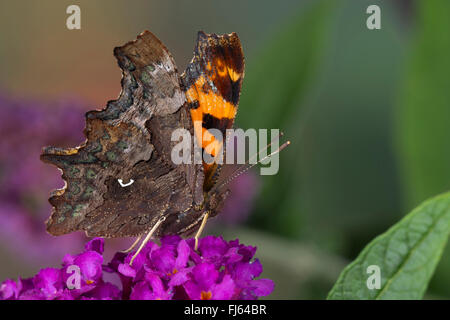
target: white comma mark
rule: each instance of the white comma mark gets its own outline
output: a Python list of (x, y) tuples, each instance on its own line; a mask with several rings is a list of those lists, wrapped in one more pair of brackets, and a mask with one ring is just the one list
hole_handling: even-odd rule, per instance
[(124, 184), (122, 179), (118, 179), (118, 181), (121, 186), (121, 187), (125, 187), (129, 186), (135, 182), (133, 181), (135, 180), (131, 179), (130, 180), (128, 183)]

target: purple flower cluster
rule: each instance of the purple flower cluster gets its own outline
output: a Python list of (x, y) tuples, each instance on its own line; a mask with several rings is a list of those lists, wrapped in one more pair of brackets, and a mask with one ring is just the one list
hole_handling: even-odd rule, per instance
[(116, 299), (120, 298), (120, 291), (118, 287), (110, 283), (103, 280), (103, 255), (104, 241), (100, 238), (96, 238), (87, 243), (84, 252), (78, 255), (73, 256), (68, 253), (63, 259), (62, 268), (46, 268), (42, 269), (33, 278), (25, 279), (19, 278), (17, 282), (9, 279), (4, 281), (0, 287), (0, 300), (67, 300)]
[[(76, 299), (81, 300), (92, 299), (155, 300), (207, 300), (254, 299), (268, 295), (273, 291), (274, 285), (270, 279), (256, 279), (262, 273), (262, 266), (258, 259), (252, 259), (257, 248), (240, 244), (238, 240), (226, 242), (220, 237), (208, 236), (200, 239), (198, 250), (194, 251), (194, 239), (184, 240), (177, 236), (167, 236), (161, 239), (161, 245), (149, 242), (130, 266), (130, 261), (134, 253), (128, 254), (117, 252), (109, 264), (103, 265), (104, 240), (100, 238), (96, 238), (87, 243), (84, 252), (78, 255), (65, 255), (61, 268), (45, 268), (31, 279), (5, 280), (0, 287), (0, 300), (31, 299)], [(120, 278), (122, 289), (104, 279), (105, 273), (117, 274)]]

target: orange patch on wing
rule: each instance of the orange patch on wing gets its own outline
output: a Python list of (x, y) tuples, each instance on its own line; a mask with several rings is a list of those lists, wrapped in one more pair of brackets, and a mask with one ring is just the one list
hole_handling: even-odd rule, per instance
[[(224, 81), (228, 83), (235, 82), (241, 78), (243, 74), (235, 70), (224, 60), (220, 57), (216, 57), (211, 61), (207, 61), (205, 67), (206, 75), (200, 75), (195, 82), (190, 86), (186, 92), (186, 98), (189, 103), (198, 103), (198, 108), (190, 110), (192, 120), (194, 124), (194, 131), (197, 142), (204, 150), (214, 158), (218, 156), (223, 146), (223, 142), (216, 139), (207, 129), (203, 127), (203, 118), (206, 113), (219, 120), (224, 119), (234, 119), (237, 112), (237, 106), (230, 102), (225, 100), (220, 94), (213, 91), (206, 77), (216, 86)], [(217, 163), (209, 163), (203, 162), (205, 177), (205, 183), (209, 183), (217, 166)]]
[[(217, 77), (222, 78), (229, 78), (234, 82), (238, 81), (241, 77), (242, 73), (238, 72), (225, 62), (221, 57), (218, 57), (214, 59), (214, 63), (213, 64), (216, 68), (217, 74), (212, 74), (213, 82)], [(209, 71), (213, 70), (212, 69), (211, 63), (208, 61), (206, 68)]]
[(202, 138), (203, 136), (202, 142), (202, 146), (208, 154), (212, 155), (213, 157), (217, 156), (219, 152), (222, 147), (222, 142), (216, 139), (214, 135), (209, 132), (206, 128), (202, 128)]
[(234, 119), (237, 111), (236, 107), (232, 103), (225, 100), (220, 95), (215, 93), (211, 89), (204, 93), (203, 89), (207, 83), (205, 78), (202, 74), (191, 87), (187, 90), (186, 95), (188, 102), (198, 101), (199, 106), (196, 110), (201, 110), (205, 114), (209, 114), (219, 119), (226, 118)]
[(214, 135), (210, 133), (207, 129), (202, 126), (202, 120), (203, 113), (197, 109), (191, 109), (191, 117), (194, 124), (194, 131), (198, 144), (203, 148), (211, 155), (214, 157), (217, 155), (222, 147), (222, 142), (216, 139)]
[(215, 61), (214, 65), (216, 66), (217, 74), (219, 77), (224, 78), (226, 77), (228, 72), (224, 62), (221, 58), (216, 58)]
[(230, 102), (224, 100), (220, 95), (215, 93), (210, 88), (207, 92), (203, 92), (205, 87), (209, 88), (205, 78), (202, 74), (196, 81), (186, 92), (186, 95), (188, 102), (198, 102), (198, 108), (190, 110), (192, 120), (194, 124), (194, 129), (197, 141), (204, 149), (208, 149), (208, 153), (215, 157), (222, 147), (222, 142), (215, 139), (215, 138), (206, 128), (202, 127), (203, 115), (208, 114), (218, 119), (228, 118), (229, 119), (234, 119), (237, 110), (235, 106)]
[(68, 156), (70, 155), (77, 154), (79, 150), (78, 146), (77, 148), (58, 149), (52, 150), (52, 154), (57, 155)]
[(230, 79), (234, 82), (238, 81), (241, 78), (242, 74), (238, 72), (237, 73), (234, 69), (227, 67), (228, 72)]

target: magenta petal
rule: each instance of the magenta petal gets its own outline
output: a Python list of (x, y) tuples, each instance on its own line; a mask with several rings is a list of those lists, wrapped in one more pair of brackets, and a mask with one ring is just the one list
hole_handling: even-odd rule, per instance
[(69, 254), (66, 254), (63, 259), (63, 266), (70, 265), (74, 264), (74, 261), (75, 257)]
[(189, 299), (194, 300), (200, 300), (201, 296), (201, 289), (197, 284), (192, 281), (188, 281), (183, 284), (183, 286), (187, 295), (188, 295)]
[(125, 263), (125, 260), (127, 256), (128, 255), (122, 252), (116, 252), (111, 261), (105, 266), (102, 268), (106, 271), (111, 273), (117, 271), (120, 264)]
[(202, 263), (203, 259), (201, 255), (200, 255), (195, 251), (193, 250), (194, 246), (194, 241), (193, 239), (189, 239), (186, 241), (190, 248), (191, 248), (190, 253), (190, 258), (193, 262), (194, 264), (198, 264)]
[(29, 290), (23, 293), (19, 296), (18, 300), (45, 300), (49, 299), (49, 297), (44, 295), (43, 293), (36, 289), (32, 289), (34, 290)]
[(179, 242), (177, 249), (177, 257), (175, 263), (175, 268), (178, 269), (184, 268), (187, 265), (191, 250), (189, 246), (185, 240), (183, 240)]
[(252, 280), (250, 286), (254, 287), (253, 292), (256, 296), (266, 296), (270, 294), (271, 294), (274, 289), (274, 283), (272, 280), (268, 279), (258, 279), (256, 280)]
[(118, 272), (123, 275), (127, 277), (129, 277), (134, 278), (136, 275), (136, 270), (134, 269), (128, 264), (121, 263), (118, 267)]
[(74, 259), (74, 263), (80, 267), (81, 272), (85, 278), (85, 280), (94, 281), (98, 280), (102, 275), (102, 270), (103, 256), (98, 253), (94, 251), (88, 251), (79, 255)]
[(94, 251), (100, 254), (103, 254), (104, 250), (104, 239), (102, 238), (94, 238), (85, 245), (85, 250), (88, 251)]
[(16, 299), (18, 298), (20, 289), (16, 282), (10, 279), (7, 279), (1, 284), (0, 289), (0, 300)]
[(162, 247), (153, 251), (151, 255), (151, 259), (153, 264), (156, 269), (165, 273), (171, 273), (175, 267), (175, 260), (176, 262), (174, 255), (175, 255), (174, 250), (171, 245), (168, 247)]
[(99, 285), (96, 288), (90, 292), (89, 293), (90, 296), (97, 300), (112, 300), (119, 299), (120, 297), (120, 290), (114, 285), (110, 283), (103, 283)]
[(257, 248), (253, 246), (249, 246), (239, 245), (239, 248), (238, 253), (243, 257), (242, 261), (247, 262), (248, 262), (252, 259), (255, 254)]
[(145, 281), (141, 281), (137, 283), (136, 283), (133, 288), (130, 296), (130, 300), (155, 300), (155, 297), (148, 285)]
[(18, 286), (21, 292), (25, 292), (26, 291), (31, 290), (34, 288), (33, 279), (34, 278), (30, 278), (24, 279), (20, 277), (18, 279)]
[(216, 270), (214, 265), (212, 264), (207, 263), (203, 263), (201, 264), (196, 266), (193, 270), (193, 275), (196, 282), (201, 286), (207, 288), (211, 287), (215, 282), (219, 276), (219, 272)]
[(221, 283), (218, 284), (213, 287), (211, 291), (212, 294), (211, 298), (214, 300), (230, 300), (232, 297), (234, 293), (236, 287), (234, 282), (230, 275), (225, 275)]
[(53, 299), (58, 300), (75, 300), (75, 298), (71, 291), (72, 290), (66, 289), (65, 288), (62, 292), (58, 292), (60, 293)]
[(218, 258), (224, 255), (228, 248), (228, 244), (220, 237), (208, 236), (206, 236), (199, 241), (199, 246), (198, 248), (204, 258)]
[(49, 296), (57, 294), (59, 290), (63, 290), (63, 285), (61, 272), (59, 269), (51, 268), (44, 268), (46, 269), (41, 269), (39, 273), (34, 277), (33, 281), (35, 288), (41, 291), (45, 296)]
[(171, 298), (171, 294), (166, 292), (160, 278), (153, 274), (148, 274), (145, 281), (140, 281), (134, 285), (130, 298), (132, 300), (167, 300)]
[(187, 281), (189, 280), (189, 274), (192, 268), (186, 268), (182, 270), (181, 270), (171, 276), (169, 281), (168, 285), (172, 287), (178, 286), (183, 284)]
[[(132, 267), (136, 270), (142, 268), (146, 263), (147, 265), (149, 257), (153, 251), (158, 249), (159, 247), (158, 245), (152, 242), (148, 242), (146, 245), (136, 257), (133, 262), (133, 263)], [(131, 260), (135, 254), (134, 250), (133, 252), (131, 252), (125, 257), (124, 262), (129, 264)]]
[(225, 252), (224, 259), (224, 263), (227, 264), (232, 264), (241, 261), (243, 257), (241, 256), (243, 255), (238, 254), (238, 248), (234, 247), (231, 248), (230, 247), (226, 253)]
[(155, 295), (155, 299), (166, 300), (170, 299), (170, 294), (167, 293), (161, 280), (156, 274), (148, 274), (146, 278), (148, 282), (152, 288), (153, 294)]
[(240, 281), (244, 281), (253, 280), (254, 278), (259, 276), (262, 272), (262, 266), (258, 259), (254, 259), (256, 260), (250, 263), (238, 263), (235, 265), (233, 273), (234, 277)]

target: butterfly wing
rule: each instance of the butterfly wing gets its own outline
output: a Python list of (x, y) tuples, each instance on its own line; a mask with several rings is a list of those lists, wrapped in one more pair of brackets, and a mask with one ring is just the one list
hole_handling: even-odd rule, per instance
[(79, 230), (85, 230), (89, 236), (118, 237), (137, 236), (149, 230), (162, 215), (169, 215), (188, 210), (192, 205), (203, 201), (202, 189), (196, 186), (203, 184), (203, 175), (201, 165), (174, 167), (170, 159), (170, 150), (174, 143), (167, 131), (182, 127), (193, 130), (185, 102), (185, 95), (180, 86), (180, 81), (173, 58), (163, 44), (149, 31), (143, 33), (135, 40), (115, 49), (114, 53), (123, 72), (121, 94), (117, 100), (108, 102), (107, 107), (100, 111), (91, 111), (86, 114), (85, 143), (77, 148), (63, 149), (52, 147), (44, 148), (41, 159), (59, 167), (62, 171), (66, 186), (62, 189), (55, 191), (49, 200), (53, 207), (53, 212), (47, 223), (47, 231), (55, 236)]
[[(218, 130), (222, 137), (226, 137), (226, 130), (232, 128), (237, 111), (239, 99), (244, 73), (244, 57), (240, 41), (236, 33), (222, 35), (199, 33), (193, 58), (182, 77), (182, 82), (186, 92), (186, 96), (192, 119), (194, 123), (194, 130), (197, 141), (204, 151), (212, 157), (216, 157), (223, 146), (223, 141), (218, 140), (212, 132), (212, 128)], [(204, 163), (205, 180), (204, 190), (208, 191), (213, 186), (219, 167), (216, 163)]]

